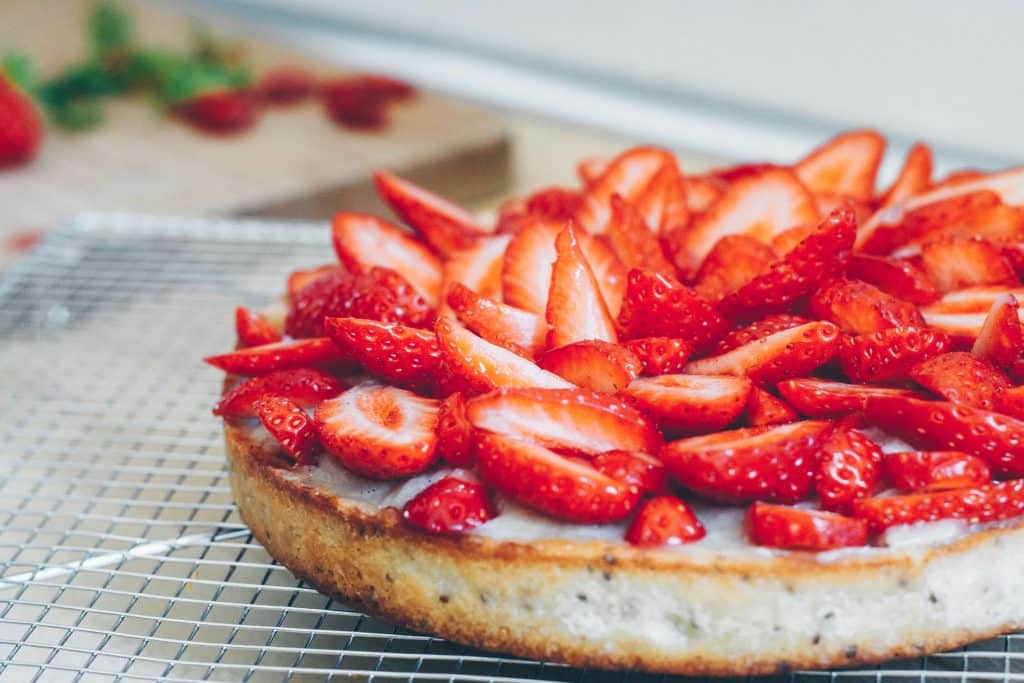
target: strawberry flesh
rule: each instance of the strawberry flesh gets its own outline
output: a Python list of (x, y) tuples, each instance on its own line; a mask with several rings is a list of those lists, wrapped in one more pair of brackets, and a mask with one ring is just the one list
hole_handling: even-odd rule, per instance
[(591, 340), (577, 342), (548, 351), (537, 357), (538, 366), (561, 377), (578, 386), (600, 392), (615, 393), (623, 389), (640, 374), (643, 367), (641, 360), (625, 347), (602, 341)]
[(912, 491), (936, 491), (981, 486), (991, 481), (991, 473), (987, 464), (978, 457), (955, 451), (915, 451), (888, 454), (884, 460), (883, 467), (886, 481), (894, 488)]
[(1010, 367), (1019, 359), (1024, 351), (1024, 328), (1020, 322), (1018, 301), (1012, 294), (1006, 294), (997, 298), (984, 321), (972, 348), (972, 353), (1001, 367)]
[(618, 340), (615, 324), (601, 293), (597, 280), (580, 246), (575, 229), (570, 224), (555, 238), (556, 257), (552, 268), (550, 286), (545, 315), (549, 327), (547, 339), (548, 348), (555, 348), (585, 340), (599, 340), (614, 343)]
[(819, 288), (809, 299), (810, 310), (820, 319), (832, 321), (845, 332), (856, 334), (867, 334), (892, 327), (923, 327), (925, 323), (917, 309), (913, 304), (898, 299), (865, 282), (857, 280), (837, 279)]
[(749, 396), (745, 411), (745, 422), (751, 426), (760, 426), (780, 424), (796, 421), (799, 417), (797, 413), (783, 401), (763, 389), (754, 387)]
[(422, 235), (426, 241), (439, 253), (448, 254), (473, 246), (478, 238), (486, 233), (471, 214), (457, 205), (406, 180), (385, 171), (376, 171), (372, 177), (378, 194), (390, 207), (398, 217)]
[(872, 285), (892, 296), (917, 305), (932, 303), (939, 298), (940, 294), (938, 290), (925, 273), (907, 260), (864, 254), (852, 254), (847, 264), (848, 277), (859, 279)]
[(456, 282), (449, 288), (446, 301), (459, 319), (468, 329), (490, 342), (528, 358), (544, 350), (546, 344), (547, 326), (542, 318), (534, 314), (481, 296), (461, 283)]
[(885, 139), (873, 130), (859, 130), (840, 134), (812, 152), (793, 167), (797, 175), (812, 192), (842, 194), (864, 200), (871, 199), (874, 193), (875, 179), (885, 147)]
[(863, 411), (869, 398), (879, 396), (926, 398), (924, 394), (906, 389), (882, 386), (847, 384), (849, 383), (813, 378), (786, 379), (775, 386), (783, 398), (801, 414), (811, 418), (836, 417), (850, 413)]

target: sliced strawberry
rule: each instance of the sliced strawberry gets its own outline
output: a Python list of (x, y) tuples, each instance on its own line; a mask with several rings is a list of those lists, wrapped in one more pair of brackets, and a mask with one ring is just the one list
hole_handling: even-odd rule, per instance
[(1018, 386), (1009, 388), (997, 395), (997, 411), (1020, 420), (1024, 420), (1024, 386)]
[(473, 246), (478, 238), (488, 233), (479, 225), (472, 214), (457, 205), (406, 180), (385, 171), (376, 171), (372, 177), (379, 196), (401, 220), (419, 232), (430, 245), (441, 254), (448, 254)]
[(928, 277), (942, 293), (967, 287), (987, 285), (1014, 284), (1018, 282), (1015, 272), (997, 247), (989, 242), (972, 238), (951, 236), (938, 239), (924, 245), (921, 252), (923, 269)]
[(727, 323), (718, 313), (714, 305), (673, 278), (662, 274), (635, 269), (629, 272), (626, 293), (619, 319), (621, 334), (624, 339), (658, 336), (687, 339), (696, 348), (702, 348), (717, 340), (725, 331)]
[(858, 130), (840, 134), (812, 152), (794, 166), (795, 173), (811, 191), (817, 193), (834, 193), (847, 195), (863, 200), (870, 200), (874, 194), (875, 179), (885, 147), (885, 138), (873, 130)]
[(755, 502), (748, 512), (748, 524), (752, 541), (757, 545), (782, 549), (822, 551), (846, 547), (866, 546), (868, 539), (868, 525), (862, 520), (849, 518), (832, 512)]
[(687, 202), (685, 181), (674, 159), (664, 165), (651, 181), (643, 193), (634, 203), (644, 219), (646, 224), (653, 231), (659, 234), (665, 234), (676, 228), (688, 225), (690, 215)]
[(843, 331), (856, 334), (867, 334), (894, 327), (924, 327), (924, 321), (917, 308), (913, 304), (900, 300), (865, 282), (858, 280), (836, 279), (818, 289), (809, 299), (810, 310), (819, 318), (833, 322)]
[(439, 299), (441, 283), (441, 263), (431, 250), (397, 226), (371, 215), (352, 212), (340, 212), (333, 217), (332, 228), (334, 248), (341, 262), (351, 270), (363, 270), (376, 266), (388, 268), (398, 273), (410, 283), (431, 305), (436, 306)]
[(621, 390), (640, 374), (643, 367), (641, 360), (629, 350), (616, 344), (595, 340), (589, 340), (570, 344), (550, 350), (537, 357), (536, 361), (538, 366), (561, 377), (578, 386), (600, 392), (615, 393)]
[(614, 321), (604, 300), (594, 274), (580, 246), (575, 228), (570, 225), (558, 234), (556, 241), (556, 256), (551, 273), (551, 281), (545, 315), (548, 325), (547, 344), (550, 349), (585, 340), (599, 340), (613, 343), (617, 342), (617, 334)]
[(317, 462), (321, 447), (315, 424), (303, 408), (291, 399), (280, 395), (268, 394), (255, 401), (253, 409), (263, 425), (278, 442), (289, 456), (299, 465), (311, 465)]
[(477, 441), (477, 468), (481, 477), (489, 484), (510, 498), (558, 519), (583, 524), (599, 524), (617, 521), (629, 515), (638, 503), (639, 497), (629, 485), (608, 477), (584, 462), (563, 457), (542, 446), (500, 434), (481, 432)]
[(940, 296), (936, 287), (924, 273), (910, 262), (906, 260), (860, 254), (852, 254), (847, 264), (847, 272), (849, 277), (862, 280), (899, 299), (918, 305), (932, 303)]
[(635, 355), (641, 363), (641, 375), (652, 376), (681, 373), (691, 353), (690, 344), (684, 340), (665, 337), (647, 337), (630, 340), (624, 343), (624, 347)]
[(633, 546), (646, 547), (658, 547), (679, 545), (698, 541), (706, 535), (705, 529), (690, 507), (681, 499), (670, 496), (658, 496), (641, 504), (625, 535), (625, 540)]
[(957, 450), (981, 457), (996, 473), (1019, 476), (1024, 473), (1024, 421), (1019, 420), (990, 411), (942, 401), (930, 401), (901, 397), (872, 397), (867, 403), (866, 414), (875, 424), (917, 448), (929, 450)]
[(1018, 279), (1024, 278), (1024, 242), (1018, 242), (1004, 243), (999, 245), (1003, 256), (1010, 265)]
[(226, 372), (239, 375), (262, 375), (281, 370), (308, 367), (337, 370), (342, 370), (351, 366), (352, 359), (328, 338), (322, 337), (293, 341), (286, 341), (245, 348), (228, 353), (204, 358), (205, 362)]
[(547, 325), (538, 315), (482, 297), (472, 290), (457, 281), (448, 289), (447, 302), (458, 318), (467, 328), (487, 340), (502, 347), (529, 358), (546, 348)]
[(661, 429), (674, 433), (689, 432), (707, 432), (721, 429), (737, 420), (746, 406), (751, 389), (751, 382), (744, 378), (677, 374), (636, 379), (623, 390), (623, 394), (630, 397), (634, 402), (651, 415)]
[(975, 487), (990, 483), (992, 475), (987, 464), (979, 458), (968, 454), (956, 451), (916, 451), (887, 454), (883, 464), (886, 481), (894, 488), (912, 491), (933, 491)]
[(582, 204), (583, 196), (579, 191), (553, 186), (537, 191), (525, 198), (525, 207), (527, 212), (532, 215), (562, 221), (570, 220), (575, 216)]
[(709, 176), (714, 178), (728, 185), (745, 178), (758, 176), (766, 171), (783, 167), (776, 164), (764, 162), (755, 162), (751, 163), (743, 163), (721, 168), (717, 168), (709, 171)]
[(1012, 295), (1007, 294), (998, 297), (985, 319), (972, 349), (972, 353), (1001, 367), (1009, 367), (1024, 354), (1024, 329), (1021, 324), (1017, 299)]
[(974, 488), (898, 496), (889, 496), (863, 499), (855, 503), (854, 515), (867, 521), (872, 531), (881, 532), (891, 527), (948, 519), (960, 519), (973, 524), (985, 523), (1018, 517), (1024, 514), (1024, 478), (990, 484)]
[[(811, 223), (792, 227), (777, 234), (770, 240), (770, 247), (776, 254), (784, 256), (802, 241), (813, 233), (815, 225)], [(817, 201), (819, 215), (827, 215), (832, 211), (828, 210), (822, 211), (822, 203)], [(771, 262), (763, 269), (766, 271)], [(843, 206), (840, 204), (838, 208)]]
[(578, 162), (576, 167), (577, 175), (584, 186), (589, 188), (597, 182), (607, 171), (610, 165), (610, 161), (606, 159), (598, 157), (587, 157)]
[(690, 362), (686, 368), (686, 372), (696, 374), (746, 376), (757, 384), (773, 383), (786, 378), (803, 376), (825, 363), (835, 355), (840, 342), (840, 332), (836, 326), (828, 322), (818, 321), (785, 330), (748, 343), (719, 355)]
[(466, 417), (476, 429), (499, 433), (552, 448), (590, 455), (612, 450), (626, 450), (653, 453), (661, 446), (661, 438), (651, 421), (640, 412), (623, 401), (607, 395), (585, 390), (507, 389), (479, 396), (466, 403)]
[(497, 516), (498, 512), (490, 500), (486, 489), (483, 485), (452, 476), (447, 476), (429, 486), (407, 502), (402, 511), (403, 519), (410, 524), (433, 534), (460, 534), (477, 527)]
[(675, 158), (667, 150), (651, 147), (638, 147), (626, 151), (611, 161), (605, 173), (587, 189), (582, 205), (575, 218), (586, 232), (593, 234), (603, 234), (612, 218), (611, 199), (616, 193), (629, 202), (635, 202), (640, 199), (660, 171), (669, 164), (675, 164)]
[(743, 286), (768, 269), (777, 257), (776, 252), (769, 246), (750, 236), (743, 234), (725, 235), (718, 240), (705, 258), (696, 274), (694, 289), (701, 295), (713, 300), (718, 300)]
[(686, 180), (686, 198), (688, 208), (691, 214), (706, 211), (719, 200), (729, 185), (718, 179), (707, 176), (689, 176)]
[(930, 186), (933, 165), (932, 154), (927, 144), (917, 143), (909, 151), (903, 167), (898, 177), (879, 200), (879, 206), (884, 207), (896, 203), (901, 203), (926, 190)]
[(452, 464), (461, 467), (467, 467), (472, 466), (474, 460), (472, 434), (473, 429), (466, 416), (465, 409), (465, 402), (461, 393), (456, 392), (451, 394), (441, 402), (439, 406), (437, 426), (437, 447), (441, 457)]
[(644, 216), (631, 204), (616, 194), (611, 199), (612, 212), (607, 231), (608, 241), (621, 263), (628, 268), (641, 268), (675, 277), (675, 268), (665, 255), (659, 242), (651, 233), (651, 229), (645, 221)]
[(749, 396), (745, 411), (745, 422), (751, 426), (760, 426), (780, 424), (796, 421), (799, 417), (797, 413), (783, 401), (764, 390), (759, 388), (753, 388)]
[(294, 302), (297, 294), (307, 285), (311, 282), (327, 275), (333, 275), (342, 274), (348, 271), (344, 267), (338, 264), (326, 264), (310, 270), (297, 270), (293, 272), (288, 276), (287, 287), (289, 302)]
[(325, 322), (326, 331), (340, 350), (369, 373), (388, 383), (419, 392), (430, 391), (436, 386), (440, 371), (440, 351), (436, 335), (433, 331), (407, 327), (396, 323), (386, 323), (356, 318), (328, 318)]
[(859, 431), (840, 424), (825, 441), (820, 454), (820, 466), (816, 488), (822, 507), (829, 511), (848, 512), (854, 500), (871, 495), (881, 477), (882, 451), (878, 445)]
[(442, 375), (447, 374), (451, 376), (454, 386), (471, 394), (481, 393), (503, 387), (532, 387), (567, 388), (572, 386), (569, 382), (538, 367), (529, 360), (483, 339), (455, 322), (445, 319), (438, 319), (435, 329), (441, 351)]
[(512, 238), (508, 234), (479, 239), (474, 247), (451, 254), (445, 261), (442, 268), (442, 292), (447, 293), (453, 283), (459, 282), (487, 299), (497, 300), (502, 298), (502, 273), (505, 251)]
[(997, 394), (1011, 386), (1009, 379), (990, 362), (966, 352), (951, 352), (933, 357), (918, 364), (910, 371), (910, 377), (927, 389), (951, 402), (988, 410), (995, 409)]
[(595, 469), (611, 478), (629, 485), (639, 495), (666, 495), (671, 493), (671, 486), (664, 465), (656, 458), (641, 452), (615, 450), (596, 455), (590, 462)]
[(864, 410), (867, 400), (873, 397), (880, 396), (926, 398), (922, 393), (900, 388), (866, 385), (858, 385), (812, 378), (782, 380), (776, 385), (783, 398), (800, 413), (808, 417), (834, 417)]
[(328, 452), (344, 467), (357, 474), (373, 479), (389, 479), (406, 478), (424, 471), (438, 458), (436, 428), (438, 417), (438, 401), (419, 396), (406, 390), (374, 383), (364, 383), (348, 390), (337, 397), (320, 403), (315, 410), (314, 417), (321, 441)]
[(1024, 296), (1024, 287), (992, 286), (981, 286), (963, 289), (946, 294), (937, 302), (922, 309), (922, 314), (928, 313), (935, 314), (964, 313), (987, 314), (998, 300), (1006, 295), (1012, 295), (1018, 299)]
[(754, 322), (744, 327), (726, 334), (719, 342), (716, 348), (718, 353), (723, 353), (757, 340), (762, 339), (776, 333), (813, 322), (809, 319), (794, 315), (786, 314), (776, 314)]
[(282, 396), (304, 407), (312, 406), (323, 400), (332, 398), (344, 391), (347, 385), (340, 380), (321, 371), (309, 368), (287, 369), (252, 378), (236, 386), (224, 395), (213, 410), (214, 415), (225, 417), (256, 417), (255, 402), (269, 395)]
[(281, 341), (281, 333), (270, 324), (267, 320), (243, 307), (237, 307), (235, 317), (237, 338), (241, 346), (246, 347), (275, 343)]
[(912, 368), (920, 362), (945, 352), (950, 346), (950, 338), (941, 332), (928, 329), (906, 328), (889, 328), (875, 333), (843, 338), (837, 354), (842, 370), (850, 380), (861, 383), (886, 382), (905, 379)]
[(749, 502), (755, 500), (768, 500), (780, 502), (794, 502), (804, 499), (811, 493), (818, 467), (817, 454), (830, 425), (822, 421), (806, 421), (767, 427), (752, 427), (683, 439), (666, 444), (658, 455), (670, 472), (682, 485), (709, 499), (727, 502)]

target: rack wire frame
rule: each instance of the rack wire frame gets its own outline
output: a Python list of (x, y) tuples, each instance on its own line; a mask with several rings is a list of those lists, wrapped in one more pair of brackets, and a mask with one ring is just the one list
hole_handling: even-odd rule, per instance
[[(53, 234), (0, 279), (0, 681), (287, 680), (532, 681), (664, 681), (671, 677), (625, 672), (600, 672), (494, 655), (402, 629), (340, 604), (294, 578), (255, 542), (233, 507), (224, 467), (221, 425), (208, 413), (222, 378), (198, 360), (233, 344), (230, 314), (236, 304), (259, 307), (278, 294), (288, 271), (330, 260), (328, 230), (318, 224), (111, 215), (84, 215)], [(771, 680), (1024, 680), (1024, 634), (1012, 634), (955, 651), (853, 671), (793, 672)]]

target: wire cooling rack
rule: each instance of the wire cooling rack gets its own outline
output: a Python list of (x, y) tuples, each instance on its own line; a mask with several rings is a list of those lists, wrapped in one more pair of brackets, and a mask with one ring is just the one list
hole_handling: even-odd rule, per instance
[[(275, 680), (660, 681), (666, 677), (591, 671), (491, 655), (397, 628), (322, 596), (273, 561), (252, 538), (233, 507), (224, 469), (220, 424), (208, 413), (222, 377), (199, 362), (201, 356), (231, 347), (231, 312), (236, 304), (260, 306), (280, 291), (286, 272), (331, 259), (326, 228), (319, 225), (89, 215), (55, 233), (0, 277), (0, 681)], [(857, 671), (793, 673), (773, 680), (997, 680), (1024, 677), (1024, 635), (981, 642), (964, 650)]]

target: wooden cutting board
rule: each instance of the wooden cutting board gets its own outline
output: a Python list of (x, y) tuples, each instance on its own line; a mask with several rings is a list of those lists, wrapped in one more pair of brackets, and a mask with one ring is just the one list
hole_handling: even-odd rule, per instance
[[(346, 130), (329, 121), (317, 102), (267, 111), (255, 128), (237, 137), (211, 137), (171, 118), (143, 98), (109, 100), (104, 122), (89, 131), (74, 134), (49, 127), (42, 152), (32, 164), (0, 174), (0, 236), (6, 231), (49, 227), (62, 218), (83, 210), (109, 210), (177, 214), (237, 213), (260, 216), (323, 218), (342, 207), (363, 210), (379, 209), (368, 175), (376, 168), (387, 168), (463, 202), (500, 191), (508, 180), (510, 161), (509, 138), (494, 114), (424, 91), (412, 100), (390, 108), (391, 124), (381, 132), (363, 133)], [(0, 52), (12, 48), (31, 55), (44, 76), (86, 55), (85, 25), (92, 0), (0, 0)], [(280, 47), (205, 15), (200, 18), (219, 34), (241, 39), (256, 75), (272, 66), (301, 65), (323, 74), (339, 74), (343, 70)], [(171, 15), (142, 3), (121, 1), (134, 17), (140, 45), (187, 46), (191, 18)]]

